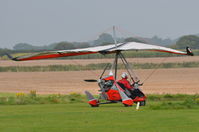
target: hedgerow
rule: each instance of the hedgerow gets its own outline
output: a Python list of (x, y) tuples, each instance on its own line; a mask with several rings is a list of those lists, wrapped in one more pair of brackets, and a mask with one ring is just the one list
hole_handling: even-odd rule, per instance
[[(39, 72), (56, 71), (76, 71), (93, 70), (100, 70), (104, 68), (107, 64), (108, 63), (100, 63), (98, 64), (79, 65), (57, 65), (39, 66), (12, 66), (0, 67), (0, 72)], [(132, 69), (148, 69), (165, 68), (190, 68), (199, 67), (199, 62), (185, 62), (181, 63), (164, 63), (160, 64), (152, 63), (134, 63), (130, 65), (134, 68)], [(118, 65), (118, 69), (123, 69), (125, 68), (124, 65), (120, 64)]]

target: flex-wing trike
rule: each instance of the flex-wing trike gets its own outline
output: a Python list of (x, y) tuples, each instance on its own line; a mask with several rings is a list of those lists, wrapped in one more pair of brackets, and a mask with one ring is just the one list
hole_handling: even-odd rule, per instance
[[(142, 43), (134, 42), (116, 43), (115, 41), (115, 44), (85, 48), (79, 49), (64, 50), (52, 51), (45, 51), (40, 53), (36, 53), (29, 55), (14, 57), (9, 54), (6, 54), (9, 58), (15, 61), (22, 61), (35, 60), (53, 58), (72, 56), (101, 53), (102, 54), (115, 54), (115, 59), (110, 69), (109, 75), (105, 74), (105, 73), (110, 66), (108, 64), (105, 68), (99, 79), (98, 83), (100, 88), (100, 95), (98, 99), (95, 99), (93, 95), (87, 91), (85, 92), (89, 100), (89, 102), (88, 102), (92, 107), (96, 107), (102, 104), (121, 102), (126, 106), (132, 106), (134, 102), (135, 103), (139, 102), (140, 105), (144, 106), (146, 101), (146, 97), (144, 94), (140, 89), (140, 85), (138, 77), (135, 75), (131, 67), (125, 58), (122, 53), (124, 51), (131, 51), (129, 50), (138, 51), (143, 50), (147, 51), (151, 51), (164, 52), (182, 55), (188, 55), (192, 56), (194, 55), (189, 47), (186, 48), (186, 52), (180, 51), (173, 49), (160, 46), (153, 45)], [(120, 58), (126, 69), (130, 77), (132, 84), (133, 89), (131, 90), (126, 89), (122, 84), (118, 82), (117, 78), (118, 64), (118, 59)], [(101, 102), (101, 100), (105, 100), (107, 102)]]
[[(115, 54), (115, 59), (112, 64), (113, 65), (107, 64), (98, 81), (99, 89), (100, 87), (99, 93), (100, 91), (99, 97), (97, 100), (90, 92), (86, 91), (85, 92), (89, 101), (87, 102), (89, 103), (91, 107), (97, 107), (101, 104), (108, 104), (120, 102), (126, 106), (126, 107), (131, 106), (135, 103), (136, 103), (140, 102), (140, 106), (144, 106), (146, 103), (146, 98), (145, 94), (141, 91), (140, 86), (144, 84), (140, 84), (140, 81), (134, 72), (131, 66), (127, 61), (124, 56), (120, 51), (117, 51)], [(126, 88), (124, 84), (123, 84), (117, 80), (118, 64), (118, 59), (120, 58), (127, 72), (130, 77), (130, 80), (132, 88), (130, 89)], [(105, 74), (108, 69), (108, 67), (111, 67), (108, 75)], [(85, 80), (88, 81), (90, 80)]]

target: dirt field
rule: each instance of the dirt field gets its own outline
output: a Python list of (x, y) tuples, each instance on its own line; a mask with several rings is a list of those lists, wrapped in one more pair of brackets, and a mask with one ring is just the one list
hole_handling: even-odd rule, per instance
[[(0, 66), (38, 66), (57, 65), (66, 65), (70, 64), (79, 65), (85, 65), (93, 63), (108, 63), (112, 62), (113, 59), (82, 59), (78, 60), (44, 60), (28, 61), (24, 61), (18, 62), (7, 60), (0, 60)], [(195, 56), (191, 57), (187, 56), (182, 56), (184, 57), (166, 57), (166, 60), (164, 57), (160, 58), (159, 57), (155, 58), (128, 58), (126, 59), (130, 62), (137, 63), (161, 63), (166, 62), (164, 63), (172, 62), (170, 63), (181, 62), (197, 62), (195, 61), (199, 62), (199, 56)]]
[[(36, 90), (40, 94), (54, 94), (58, 93), (65, 94), (74, 92), (78, 93), (82, 93), (86, 90), (88, 90), (95, 94), (99, 93), (98, 92), (98, 87), (96, 83), (90, 83), (82, 81), (85, 79), (97, 79), (101, 71), (75, 71), (71, 72), (22, 72), (16, 73), (4, 72), (0, 73), (0, 92), (23, 92), (27, 93), (31, 90)], [(155, 72), (144, 84), (142, 88), (145, 93), (173, 93), (171, 94), (179, 93), (183, 93), (192, 94), (199, 93), (199, 68), (178, 68), (176, 69), (160, 69)], [(153, 70), (138, 70), (136, 74), (140, 75), (141, 80), (146, 79)]]

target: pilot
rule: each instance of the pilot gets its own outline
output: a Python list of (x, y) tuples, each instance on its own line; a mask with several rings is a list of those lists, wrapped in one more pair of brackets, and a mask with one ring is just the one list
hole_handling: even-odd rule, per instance
[(133, 87), (128, 80), (128, 74), (125, 72), (123, 72), (121, 76), (123, 78), (117, 82), (123, 85), (123, 86), (129, 90), (132, 90), (133, 88)]

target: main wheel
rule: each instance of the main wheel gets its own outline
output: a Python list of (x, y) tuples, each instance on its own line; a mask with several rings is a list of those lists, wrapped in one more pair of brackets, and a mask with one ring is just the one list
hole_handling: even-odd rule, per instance
[(99, 105), (89, 105), (92, 107), (99, 107)]
[(124, 104), (125, 107), (132, 107), (132, 105), (130, 105)]
[(145, 106), (146, 105), (146, 101), (145, 100), (140, 102), (140, 106)]

